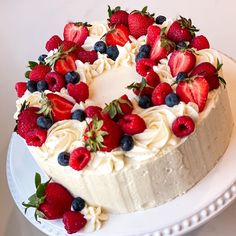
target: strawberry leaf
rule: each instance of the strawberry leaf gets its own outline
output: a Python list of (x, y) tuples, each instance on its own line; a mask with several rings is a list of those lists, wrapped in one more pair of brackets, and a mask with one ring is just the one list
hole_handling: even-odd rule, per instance
[(38, 187), (41, 183), (41, 177), (39, 173), (36, 173), (35, 176), (35, 187), (38, 188)]
[(218, 78), (220, 81), (224, 86), (225, 89), (226, 83), (226, 82), (223, 78), (219, 76)]
[(31, 71), (26, 71), (25, 74), (25, 78), (29, 79), (29, 75)]
[(38, 65), (38, 63), (33, 61), (29, 61), (28, 63), (29, 63), (28, 67), (32, 70), (34, 67)]
[(221, 68), (222, 68), (223, 64), (224, 63), (220, 63), (219, 59), (217, 57), (217, 69), (216, 67), (218, 73)]

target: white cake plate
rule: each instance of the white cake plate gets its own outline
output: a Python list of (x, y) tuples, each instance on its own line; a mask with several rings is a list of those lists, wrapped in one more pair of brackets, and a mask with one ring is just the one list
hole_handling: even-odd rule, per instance
[[(129, 236), (133, 235), (146, 236), (182, 235), (198, 227), (218, 214), (231, 203), (236, 197), (236, 128), (234, 128), (229, 146), (224, 155), (212, 171), (194, 187), (185, 194), (161, 206), (147, 210), (128, 214), (112, 215), (101, 230), (94, 232), (93, 235), (98, 236), (112, 235), (117, 236)], [(67, 235), (65, 230), (61, 221), (50, 221), (42, 220), (41, 224), (37, 223), (34, 218), (32, 210), (25, 215), (22, 205), (34, 191), (34, 178), (35, 172), (39, 172), (46, 180), (47, 178), (34, 161), (23, 141), (18, 135), (13, 133), (9, 147), (7, 162), (7, 174), (9, 187), (16, 204), (25, 217), (40, 230), (49, 235), (59, 235), (57, 236)], [(224, 76), (227, 81), (227, 86), (230, 98), (231, 106), (234, 118), (236, 124), (236, 62), (227, 56), (223, 56), (224, 66)], [(88, 236), (88, 233), (81, 232), (74, 235)]]

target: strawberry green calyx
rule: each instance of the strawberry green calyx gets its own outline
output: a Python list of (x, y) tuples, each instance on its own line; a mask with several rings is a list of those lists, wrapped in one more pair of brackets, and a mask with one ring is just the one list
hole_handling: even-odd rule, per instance
[[(221, 69), (223, 65), (223, 63), (220, 63), (219, 59), (217, 57), (217, 66), (216, 71), (217, 69), (217, 75), (218, 73)], [(226, 81), (220, 76), (218, 76), (219, 81), (224, 85), (225, 88), (226, 85)]]
[(140, 96), (144, 88), (147, 87), (154, 88), (148, 85), (147, 84), (146, 80), (143, 76), (142, 79), (140, 83), (134, 82), (126, 87), (128, 89), (133, 90), (131, 89), (135, 89), (139, 90), (139, 95), (137, 96)]
[(110, 17), (116, 12), (122, 9), (120, 8), (122, 7), (118, 6), (113, 9), (112, 10), (109, 4), (108, 6), (108, 16)]
[(108, 134), (106, 131), (101, 130), (101, 129), (103, 125), (103, 120), (99, 120), (97, 116), (94, 116), (94, 117), (91, 123), (89, 124), (87, 124), (87, 130), (85, 134), (84, 133), (85, 141), (85, 145), (89, 151), (95, 152), (99, 150), (101, 149), (99, 148), (105, 147), (103, 144), (104, 139), (103, 137)]
[(28, 203), (23, 202), (22, 204), (25, 208), (25, 215), (27, 211), (30, 207), (35, 208), (35, 212), (34, 214), (36, 221), (41, 222), (38, 220), (38, 216), (40, 218), (45, 218), (45, 215), (39, 210), (38, 210), (41, 204), (44, 203), (46, 197), (45, 195), (45, 191), (47, 184), (52, 180), (50, 179), (46, 182), (45, 183), (41, 183), (41, 178), (40, 174), (36, 173), (35, 176), (35, 183), (36, 193), (29, 197), (28, 199)]
[(148, 6), (147, 6), (143, 7), (143, 9), (141, 11), (137, 10), (132, 11), (130, 14), (137, 13), (139, 13), (146, 16), (153, 17), (154, 17), (155, 13), (150, 14), (147, 10), (148, 8)]
[(191, 19), (187, 19), (181, 16), (180, 15), (180, 19), (177, 21), (181, 24), (182, 28), (187, 28), (192, 36), (194, 37), (195, 36), (195, 32), (197, 32), (200, 30), (198, 29), (192, 24), (192, 20)]
[(166, 31), (166, 27), (165, 27), (161, 29), (160, 39), (161, 43), (161, 47), (163, 48), (167, 48), (165, 49), (169, 52), (176, 47), (176, 45), (172, 40), (168, 39), (165, 33)]
[(38, 63), (34, 61), (29, 61), (28, 64), (27, 68), (31, 69), (29, 71), (28, 69), (25, 73), (25, 76), (28, 80), (29, 76), (29, 75), (31, 71), (34, 67), (38, 65)]
[(74, 25), (79, 27), (82, 26), (87, 27), (91, 27), (92, 25), (87, 22), (74, 22)]
[(40, 110), (36, 113), (38, 114), (42, 114), (47, 117), (50, 117), (52, 120), (52, 105), (53, 105), (52, 103), (47, 97), (45, 93), (42, 93), (41, 96), (41, 100), (39, 101), (41, 105), (42, 105)]

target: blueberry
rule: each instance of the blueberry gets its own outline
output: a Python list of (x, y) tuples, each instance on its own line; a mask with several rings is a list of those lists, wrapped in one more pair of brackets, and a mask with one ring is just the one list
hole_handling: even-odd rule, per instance
[(74, 71), (69, 71), (71, 72), (66, 73), (65, 78), (66, 82), (69, 83), (75, 84), (79, 82), (80, 80), (80, 76), (78, 72)]
[(28, 90), (32, 93), (36, 91), (37, 91), (37, 83), (35, 81), (31, 80), (30, 79), (27, 83), (26, 88), (27, 86), (27, 90)]
[(81, 121), (81, 122), (85, 120), (86, 116), (86, 114), (83, 110), (79, 109), (75, 110), (72, 114), (72, 119)]
[(100, 52), (102, 54), (106, 53), (107, 48), (105, 43), (103, 41), (99, 41), (97, 42), (96, 42), (94, 46), (94, 50), (97, 52)]
[(63, 166), (68, 166), (69, 164), (70, 154), (67, 152), (61, 152), (58, 156), (58, 163)]
[(189, 76), (188, 75), (186, 72), (180, 72), (177, 74), (176, 81), (178, 82), (182, 81)]
[(176, 94), (172, 92), (173, 93), (169, 93), (165, 98), (165, 103), (168, 107), (172, 107), (178, 104), (179, 104), (180, 100), (178, 96), (177, 94), (176, 96)]
[(177, 51), (178, 50), (187, 48), (188, 45), (187, 44), (185, 41), (180, 41), (182, 42), (178, 42), (176, 46)]
[(151, 47), (150, 46), (145, 44), (146, 45), (143, 45), (140, 47), (139, 52), (145, 52), (148, 56), (151, 50)]
[(43, 116), (39, 116), (37, 119), (37, 125), (42, 128), (45, 129), (49, 129), (52, 125), (53, 123), (51, 119)]
[(37, 82), (37, 91), (42, 92), (48, 89), (48, 85), (46, 81), (42, 80), (41, 80)]
[(107, 52), (108, 58), (110, 58), (114, 61), (115, 61), (119, 54), (118, 48), (115, 46), (109, 46), (107, 49), (106, 54)]
[(43, 54), (38, 57), (38, 61), (41, 63), (45, 63), (45, 58), (48, 56), (45, 54)]
[(140, 52), (136, 55), (135, 60), (136, 64), (140, 59), (144, 58), (148, 58), (150, 56), (145, 52)]
[(124, 135), (121, 139), (120, 143), (122, 150), (126, 151), (130, 151), (133, 147), (134, 146), (134, 142), (132, 136), (128, 135)]
[(84, 199), (83, 199), (79, 197), (75, 198), (74, 199), (72, 202), (72, 207), (74, 211), (79, 211), (83, 210), (84, 206), (85, 208), (85, 203)]
[(145, 109), (151, 107), (151, 98), (149, 96), (143, 95), (145, 96), (140, 96), (139, 101), (139, 103), (138, 103), (140, 107)]
[(166, 20), (166, 17), (162, 15), (158, 15), (160, 16), (157, 16), (156, 20), (156, 24), (162, 25)]

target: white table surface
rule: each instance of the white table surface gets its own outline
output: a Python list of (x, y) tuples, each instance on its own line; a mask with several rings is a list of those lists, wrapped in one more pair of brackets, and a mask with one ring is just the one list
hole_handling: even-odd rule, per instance
[[(120, 5), (128, 9), (141, 9), (144, 5), (148, 5), (151, 12), (158, 14), (163, 14), (170, 17), (174, 17), (180, 15), (187, 17), (191, 17), (195, 25), (201, 29), (202, 34), (206, 35), (211, 43), (212, 47), (219, 49), (235, 59), (236, 57), (236, 36), (235, 17), (236, 2), (233, 0), (200, 0), (196, 1), (184, 0), (173, 1), (169, 0), (131, 0), (127, 1), (83, 0), (37, 0), (0, 0), (0, 99), (1, 103), (0, 124), (0, 232), (0, 236), (40, 236), (45, 235), (28, 223), (15, 206), (8, 189), (5, 174), (5, 165), (7, 148), (10, 136), (14, 126), (14, 121), (12, 117), (15, 110), (15, 101), (16, 97), (14, 89), (15, 82), (24, 80), (24, 74), (28, 60), (34, 60), (41, 54), (45, 52), (44, 47), (46, 40), (54, 34), (62, 34), (64, 24), (70, 20), (75, 21), (93, 21), (97, 19), (106, 19), (106, 12), (108, 3), (112, 6)], [(236, 235), (236, 202), (235, 202), (218, 216), (200, 228), (186, 235), (188, 236), (221, 236), (223, 235), (232, 236)]]

